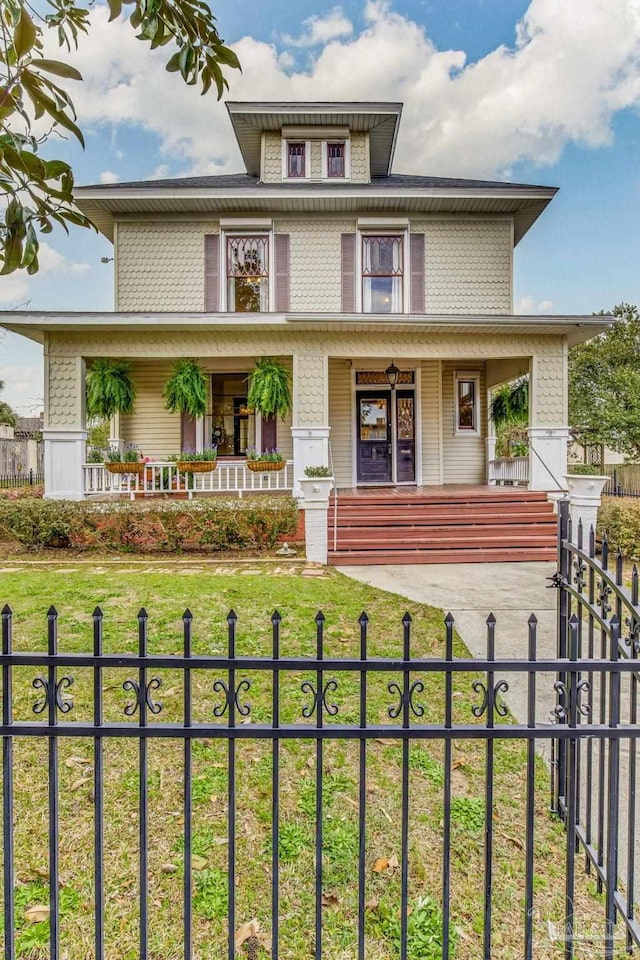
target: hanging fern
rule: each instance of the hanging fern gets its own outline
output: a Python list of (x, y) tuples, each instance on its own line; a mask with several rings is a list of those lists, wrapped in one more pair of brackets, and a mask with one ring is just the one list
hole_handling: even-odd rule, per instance
[(264, 418), (274, 416), (284, 420), (291, 411), (292, 405), (291, 385), (292, 377), (288, 369), (278, 361), (272, 358), (263, 357), (257, 360), (254, 370), (249, 378), (249, 386), (247, 402), (249, 409), (259, 414)]
[(135, 398), (135, 390), (130, 371), (130, 362), (123, 360), (96, 359), (87, 372), (86, 383), (87, 415), (91, 418), (98, 418), (109, 421), (115, 414), (131, 414), (134, 408)]
[(195, 418), (203, 416), (207, 409), (207, 379), (205, 373), (195, 359), (187, 358), (182, 358), (175, 363), (170, 377), (165, 384), (163, 394), (166, 409), (173, 413), (177, 412)]

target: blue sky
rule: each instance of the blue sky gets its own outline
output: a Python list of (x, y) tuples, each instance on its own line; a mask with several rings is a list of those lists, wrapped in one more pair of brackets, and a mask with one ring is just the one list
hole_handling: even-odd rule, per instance
[[(236, 47), (244, 67), (242, 76), (231, 74), (230, 99), (399, 99), (406, 103), (395, 171), (499, 178), (560, 186), (560, 194), (516, 250), (516, 302), (523, 312), (589, 313), (625, 301), (640, 303), (639, 239), (640, 175), (640, 0), (581, 0), (580, 4), (557, 0), (347, 0), (340, 5), (309, 0), (277, 4), (270, 0), (239, 0), (214, 6), (222, 36)], [(93, 27), (75, 59), (86, 81), (72, 89), (87, 142), (84, 152), (68, 141), (56, 144), (56, 154), (72, 160), (79, 184), (242, 169), (223, 106), (212, 96), (202, 98), (164, 71), (165, 50), (158, 56), (147, 51), (125, 23), (107, 24), (102, 3), (92, 10)], [(91, 232), (76, 230), (67, 238), (61, 231), (46, 239), (41, 274), (31, 280), (20, 274), (0, 279), (0, 310), (28, 303), (32, 309), (108, 310), (113, 307), (113, 266), (99, 262), (111, 253), (109, 242)], [(0, 343), (0, 378), (6, 381), (5, 399), (25, 412), (38, 407), (42, 393), (41, 349), (8, 333)]]

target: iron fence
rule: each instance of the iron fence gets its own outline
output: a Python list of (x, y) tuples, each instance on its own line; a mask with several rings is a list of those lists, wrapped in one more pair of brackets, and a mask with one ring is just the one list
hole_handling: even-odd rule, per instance
[(631, 465), (624, 465), (612, 468), (612, 473), (603, 490), (604, 495), (618, 497), (640, 498), (640, 474), (639, 465), (635, 464)]
[[(92, 745), (93, 956), (98, 960), (110, 955), (105, 935), (105, 745), (121, 737), (137, 746), (137, 954), (143, 960), (155, 955), (149, 943), (149, 921), (161, 904), (149, 896), (150, 852), (156, 825), (150, 816), (149, 749), (153, 742), (182, 744), (181, 794), (182, 848), (182, 957), (194, 958), (194, 889), (199, 867), (194, 854), (193, 752), (201, 741), (226, 744), (227, 911), (225, 952), (230, 960), (241, 955), (236, 945), (238, 884), (237, 857), (239, 750), (244, 743), (266, 743), (270, 751), (270, 957), (275, 960), (284, 954), (281, 929), (281, 807), (285, 789), (280, 760), (288, 743), (311, 743), (314, 784), (314, 851), (313, 904), (307, 953), (319, 960), (326, 956), (325, 843), (326, 753), (331, 743), (354, 743), (358, 841), (352, 869), (358, 896), (352, 919), (357, 960), (368, 957), (368, 890), (374, 854), (368, 843), (367, 818), (375, 801), (368, 791), (373, 743), (399, 744), (399, 931), (397, 956), (404, 960), (414, 956), (410, 928), (410, 893), (415, 887), (416, 854), (412, 852), (412, 802), (420, 788), (411, 772), (415, 749), (438, 743), (442, 756), (439, 881), (429, 890), (439, 906), (438, 956), (450, 960), (457, 922), (451, 857), (465, 848), (452, 816), (456, 792), (453, 746), (479, 744), (483, 773), (481, 901), (482, 929), (478, 955), (490, 959), (495, 948), (496, 802), (496, 751), (509, 741), (523, 743), (523, 797), (510, 796), (509, 803), (523, 803), (523, 876), (520, 908), (522, 955), (530, 960), (537, 954), (536, 890), (548, 863), (535, 851), (539, 825), (538, 748), (552, 744), (551, 809), (564, 819), (567, 831), (563, 911), (559, 929), (567, 960), (575, 956), (577, 921), (575, 903), (577, 849), (581, 844), (606, 894), (605, 916), (598, 923), (604, 957), (614, 957), (617, 915), (624, 917), (629, 945), (639, 940), (633, 909), (634, 873), (628, 874), (625, 900), (617, 883), (618, 808), (621, 770), (620, 743), (624, 738), (633, 759), (628, 782), (631, 789), (637, 738), (637, 618), (629, 651), (620, 636), (621, 613), (630, 603), (620, 583), (602, 565), (568, 541), (566, 509), (561, 504), (560, 569), (554, 581), (560, 588), (559, 620), (560, 656), (538, 655), (539, 624), (533, 614), (524, 628), (523, 657), (496, 656), (496, 618), (487, 618), (485, 658), (454, 657), (454, 619), (448, 614), (435, 656), (415, 655), (415, 627), (409, 614), (398, 624), (397, 656), (372, 656), (369, 618), (363, 612), (358, 621), (359, 649), (354, 656), (327, 655), (326, 618), (319, 612), (312, 625), (314, 648), (310, 656), (288, 656), (281, 615), (275, 611), (268, 624), (270, 655), (243, 654), (237, 615), (231, 610), (226, 621), (226, 654), (194, 653), (194, 618), (188, 609), (182, 617), (180, 652), (159, 654), (150, 649), (150, 621), (144, 608), (137, 617), (137, 653), (105, 652), (105, 617), (98, 607), (93, 614), (92, 652), (78, 653), (58, 649), (58, 614), (52, 606), (47, 615), (46, 652), (14, 650), (12, 609), (2, 610), (3, 865), (4, 957), (16, 958), (15, 823), (28, 813), (15, 807), (14, 747), (44, 737), (47, 743), (49, 957), (61, 959), (60, 814), (60, 745), (72, 738)], [(583, 751), (587, 751), (587, 768), (606, 770), (608, 790), (601, 789), (596, 836), (589, 825), (594, 795), (582, 806)], [(526, 717), (511, 717), (504, 699), (519, 674), (526, 682)], [(588, 628), (589, 663), (583, 663), (584, 633), (572, 604), (582, 605), (588, 621), (603, 632), (597, 651)], [(166, 710), (161, 701), (164, 677), (179, 675), (179, 705)], [(629, 718), (622, 719), (620, 687), (630, 679)], [(596, 688), (601, 699), (597, 718), (585, 710), (583, 698), (591, 705)], [(603, 584), (601, 607), (590, 596), (597, 573)], [(602, 612), (613, 592), (616, 600), (611, 618)], [(583, 563), (589, 568), (587, 595), (581, 582)], [(380, 707), (373, 707), (373, 689), (384, 693)], [(516, 635), (512, 622), (506, 626), (510, 649)], [(27, 701), (25, 675), (36, 693)], [(637, 615), (637, 576), (631, 605)], [(587, 810), (587, 826), (581, 827), (580, 810)]]
[(23, 486), (31, 486), (44, 483), (44, 474), (30, 469), (28, 472), (0, 474), (0, 489), (8, 489)]

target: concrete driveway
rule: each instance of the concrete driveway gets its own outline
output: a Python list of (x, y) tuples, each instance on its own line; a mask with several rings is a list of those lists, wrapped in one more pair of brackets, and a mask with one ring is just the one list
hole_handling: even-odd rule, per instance
[[(340, 572), (363, 583), (393, 592), (412, 600), (438, 607), (453, 614), (458, 632), (474, 657), (486, 657), (486, 619), (490, 612), (496, 616), (496, 657), (526, 658), (528, 654), (528, 619), (533, 612), (539, 620), (537, 651), (538, 658), (556, 656), (556, 590), (549, 587), (548, 578), (555, 572), (555, 564), (543, 562), (522, 562), (518, 563), (493, 563), (357, 566), (339, 567)], [(510, 687), (504, 698), (518, 721), (525, 723), (527, 719), (527, 676), (511, 674), (507, 679)], [(553, 687), (555, 675), (538, 673), (536, 720), (541, 723), (550, 722), (550, 712), (557, 700)]]

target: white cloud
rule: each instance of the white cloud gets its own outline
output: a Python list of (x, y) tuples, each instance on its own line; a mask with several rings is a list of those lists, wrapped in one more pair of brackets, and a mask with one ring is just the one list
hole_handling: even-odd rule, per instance
[(33, 415), (42, 409), (44, 388), (43, 383), (43, 366), (41, 362), (37, 364), (28, 364), (22, 365), (10, 364), (0, 367), (0, 381), (4, 382), (5, 388), (0, 396), (4, 400), (9, 403), (15, 411), (22, 415)]
[[(513, 46), (500, 46), (472, 64), (461, 49), (438, 50), (422, 26), (394, 11), (389, 3), (371, 0), (364, 5), (365, 27), (356, 34), (331, 32), (346, 29), (348, 21), (340, 11), (304, 22), (301, 37), (318, 37), (319, 46), (308, 69), (294, 71), (288, 50), (246, 36), (233, 45), (243, 65), (243, 74), (229, 71), (232, 99), (316, 100), (320, 99), (401, 100), (405, 105), (395, 167), (397, 171), (469, 176), (501, 176), (520, 160), (546, 165), (554, 163), (569, 142), (596, 147), (610, 144), (615, 112), (640, 105), (640, 0), (582, 0), (578, 8), (565, 0), (532, 0), (516, 31)], [(135, 124), (160, 136), (162, 152), (190, 172), (215, 173), (241, 169), (239, 156), (224, 107), (212, 96), (204, 97), (164, 70), (168, 47), (152, 53), (136, 39), (129, 25), (120, 20), (108, 25), (106, 6), (96, 5), (90, 12), (92, 27), (73, 59), (85, 77), (85, 84), (71, 84), (82, 124)]]
[(112, 184), (117, 183), (120, 179), (119, 175), (111, 170), (106, 170), (101, 172), (100, 177), (100, 182), (104, 184)]
[(520, 298), (514, 306), (514, 315), (526, 315), (550, 313), (554, 310), (554, 303), (549, 300), (536, 301), (533, 296), (529, 295)]
[(281, 38), (287, 46), (302, 47), (316, 46), (327, 43), (338, 38), (350, 36), (353, 32), (353, 24), (345, 15), (341, 7), (335, 7), (322, 16), (314, 15), (303, 21), (301, 34), (296, 38), (286, 34)]
[(18, 271), (1, 278), (0, 283), (0, 304), (15, 307), (26, 299), (29, 287), (29, 279), (24, 271)]
[(47, 243), (41, 242), (38, 256), (39, 270), (37, 274), (31, 277), (23, 270), (12, 273), (0, 280), (0, 304), (11, 309), (16, 309), (28, 300), (31, 283), (37, 283), (40, 278), (55, 273), (59, 276), (75, 276), (84, 274), (91, 269), (90, 264), (82, 262), (71, 262)]

